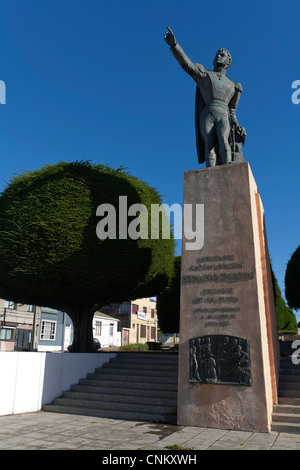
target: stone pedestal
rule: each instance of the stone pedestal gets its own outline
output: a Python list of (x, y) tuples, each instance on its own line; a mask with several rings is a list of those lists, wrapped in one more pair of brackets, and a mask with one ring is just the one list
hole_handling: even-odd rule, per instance
[[(264, 212), (253, 176), (248, 162), (185, 172), (184, 179), (184, 216), (188, 204), (204, 204), (204, 242), (202, 248), (195, 250), (187, 237), (187, 227), (183, 229), (182, 250), (181, 296), (178, 402), (178, 424), (183, 425), (262, 432), (270, 432), (273, 403), (277, 403), (277, 388), (280, 355), (273, 293), (264, 219)], [(195, 219), (191, 231), (198, 225)]]

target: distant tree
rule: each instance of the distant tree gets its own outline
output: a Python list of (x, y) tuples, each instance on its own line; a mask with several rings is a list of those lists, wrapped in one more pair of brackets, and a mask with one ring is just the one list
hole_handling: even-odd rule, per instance
[(162, 292), (157, 295), (157, 308), (158, 322), (160, 330), (164, 333), (179, 333), (180, 309), (180, 290), (181, 268), (181, 256), (174, 257), (174, 269), (173, 274), (169, 282), (169, 284)]
[(287, 265), (285, 277), (285, 294), (288, 304), (291, 308), (298, 309), (300, 308), (300, 245), (292, 255)]
[(271, 270), (272, 275), (274, 296), (276, 313), (277, 326), (279, 331), (297, 331), (297, 321), (294, 313), (291, 308), (289, 308), (283, 298), (276, 278), (274, 274), (273, 270)]
[[(127, 301), (140, 297), (150, 296), (161, 291), (167, 286), (173, 270), (174, 243), (172, 238), (164, 240), (159, 233), (158, 239), (119, 237), (119, 228), (124, 233), (124, 217), (119, 224), (119, 196), (127, 196), (127, 205), (144, 204), (148, 210), (149, 236), (151, 228), (150, 205), (162, 203), (158, 192), (145, 183), (130, 175), (122, 169), (115, 170), (103, 165), (92, 165), (88, 162), (61, 162), (14, 178), (0, 197), (0, 297), (17, 302), (54, 308), (66, 312), (74, 323), (74, 338), (72, 350), (78, 352), (88, 352), (93, 350), (92, 320), (94, 312), (109, 303)], [(109, 204), (116, 209), (116, 238), (99, 239), (95, 234), (100, 218), (96, 215), (97, 207), (102, 204)], [(128, 218), (128, 222), (137, 225), (137, 214)], [(107, 230), (111, 229), (107, 215)]]

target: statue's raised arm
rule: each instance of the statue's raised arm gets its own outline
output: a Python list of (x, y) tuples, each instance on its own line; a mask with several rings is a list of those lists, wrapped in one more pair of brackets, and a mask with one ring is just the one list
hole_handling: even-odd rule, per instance
[(205, 74), (205, 68), (200, 64), (196, 64), (192, 62), (186, 54), (181, 47), (176, 41), (175, 35), (169, 27), (167, 27), (167, 31), (164, 38), (166, 42), (170, 47), (172, 53), (178, 62), (181, 66), (188, 74), (192, 76), (196, 82), (202, 78)]
[(196, 143), (199, 163), (206, 163), (207, 167), (244, 161), (241, 144), (244, 144), (246, 133), (244, 129), (238, 125), (236, 114), (236, 110), (242, 91), (242, 87), (240, 83), (234, 82), (226, 77), (226, 73), (231, 64), (231, 56), (227, 49), (222, 48), (217, 52), (213, 62), (213, 70), (207, 70), (200, 64), (192, 62), (177, 42), (174, 34), (168, 26), (167, 31), (164, 37), (165, 41), (170, 47), (171, 52), (181, 66), (197, 83), (196, 94), (195, 122), (196, 134)]
[(171, 47), (175, 46), (176, 44), (176, 40), (174, 34), (170, 28), (168, 26), (167, 28), (168, 32), (167, 30), (165, 37), (164, 38), (167, 44)]

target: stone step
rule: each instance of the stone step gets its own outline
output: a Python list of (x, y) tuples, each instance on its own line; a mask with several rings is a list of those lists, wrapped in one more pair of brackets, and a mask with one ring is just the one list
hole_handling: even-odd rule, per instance
[(300, 434), (300, 424), (296, 423), (282, 422), (272, 422), (271, 429), (271, 431), (282, 433), (284, 432), (287, 433), (296, 434)]
[(281, 398), (299, 398), (300, 396), (299, 390), (297, 389), (284, 389), (280, 388), (278, 392), (278, 397)]
[(296, 376), (300, 374), (300, 370), (299, 366), (296, 366), (292, 364), (288, 364), (284, 366), (281, 365), (279, 370), (279, 374), (292, 374)]
[[(99, 374), (96, 375), (98, 376), (91, 379), (80, 379), (79, 384), (82, 385), (94, 386), (101, 387), (120, 388), (124, 387), (124, 383), (122, 380), (118, 380), (119, 377), (114, 380), (111, 380), (111, 376), (104, 376), (104, 378), (99, 378)], [(165, 383), (167, 382), (162, 383), (161, 381), (153, 382), (137, 382), (139, 381), (134, 382), (130, 382), (130, 386), (132, 389), (159, 390), (164, 390), (177, 391), (177, 382), (171, 382)], [(126, 385), (128, 385), (129, 381), (127, 381)]]
[(145, 405), (149, 404), (150, 401), (151, 405), (168, 406), (176, 408), (177, 402), (176, 398), (169, 397), (161, 398), (163, 397), (152, 396), (149, 400), (149, 396), (141, 395), (130, 395), (122, 393), (118, 394), (104, 393), (95, 393), (80, 391), (76, 391), (72, 390), (70, 391), (63, 392), (62, 397), (67, 398), (73, 400), (87, 400), (94, 401), (123, 403), (125, 401), (129, 404)]
[(75, 406), (69, 406), (55, 405), (52, 404), (48, 405), (44, 405), (43, 410), (45, 411), (63, 413), (80, 415), (89, 416), (102, 417), (106, 418), (127, 420), (142, 421), (147, 421), (161, 423), (176, 424), (177, 421), (176, 414), (154, 414), (152, 413), (148, 414), (144, 412), (143, 413), (135, 412), (127, 412), (116, 410), (111, 410), (86, 408), (82, 408)]
[(118, 353), (115, 357), (110, 359), (110, 361), (115, 362), (115, 361), (122, 362), (133, 362), (133, 361), (142, 363), (151, 363), (153, 362), (163, 364), (178, 363), (178, 353), (146, 353), (148, 354), (130, 352), (132, 353)]
[(298, 377), (300, 376), (300, 370), (299, 368), (287, 367), (285, 368), (281, 368), (279, 371), (279, 378), (286, 376), (286, 375)]
[(132, 395), (142, 397), (168, 398), (175, 400), (177, 399), (177, 389), (171, 391), (168, 385), (165, 390), (158, 388), (150, 389), (148, 384), (146, 384), (147, 388), (135, 387), (130, 387), (126, 388), (125, 385), (118, 387), (108, 387), (100, 386), (102, 387), (93, 386), (94, 382), (92, 386), (81, 384), (75, 384), (71, 386), (71, 391), (77, 392), (88, 393), (104, 394), (117, 395), (130, 396)]
[(291, 347), (293, 343), (294, 342), (280, 342), (280, 350), (283, 349), (287, 348), (291, 348)]
[(71, 389), (63, 392), (62, 396), (53, 400), (52, 404), (43, 406), (43, 410), (47, 411), (124, 419), (138, 420), (167, 423), (176, 423), (177, 407), (178, 355), (132, 353), (128, 354), (119, 354), (116, 358), (112, 359), (101, 368), (97, 368), (94, 373), (90, 373), (77, 384), (72, 384)]
[(294, 377), (293, 379), (290, 380), (286, 382), (284, 381), (280, 381), (279, 384), (279, 392), (282, 390), (298, 390), (299, 392), (299, 398), (300, 396), (300, 383), (299, 381), (295, 381)]
[(296, 366), (292, 364), (288, 364), (284, 366), (281, 365), (279, 370), (279, 374), (282, 375), (293, 375), (297, 376), (300, 374), (300, 370), (299, 366)]
[(300, 363), (298, 363), (298, 361), (297, 357), (293, 357), (291, 354), (290, 356), (282, 357), (280, 359), (280, 368), (284, 368), (289, 366), (296, 369), (300, 369)]
[(132, 361), (148, 363), (154, 362), (159, 363), (164, 363), (169, 364), (173, 362), (178, 364), (178, 353), (161, 352), (159, 353), (155, 352), (149, 353), (129, 352), (127, 353), (119, 353), (113, 358), (109, 360), (113, 361), (113, 362), (117, 360), (122, 362), (123, 361)]
[(291, 404), (277, 404), (279, 405), (274, 405), (273, 410), (274, 413), (287, 414), (299, 415), (300, 417), (300, 407), (299, 405)]
[(118, 382), (126, 380), (126, 382), (132, 383), (137, 382), (150, 383), (177, 384), (177, 375), (167, 376), (148, 375), (141, 377), (140, 373), (135, 373), (134, 371), (130, 374), (118, 374), (114, 371), (100, 371), (97, 373), (89, 373), (86, 378), (89, 380), (93, 380), (97, 381), (101, 380), (104, 381), (106, 380)]
[(131, 368), (125, 367), (127, 368), (119, 368), (106, 366), (105, 368), (96, 368), (94, 374), (103, 375), (107, 375), (130, 376), (130, 377), (137, 376), (141, 379), (141, 377), (162, 377), (160, 378), (169, 377), (173, 377), (177, 379), (178, 373), (178, 369), (171, 370), (167, 369), (159, 368), (155, 369), (155, 368), (150, 369), (142, 368), (140, 369), (135, 367)]
[(147, 371), (151, 372), (152, 371), (160, 371), (164, 372), (168, 371), (170, 372), (177, 373), (178, 369), (178, 365), (173, 363), (169, 365), (160, 364), (156, 364), (155, 362), (144, 363), (126, 362), (121, 362), (115, 361), (113, 362), (109, 362), (104, 364), (102, 368), (97, 368), (103, 370), (107, 369), (116, 370), (130, 370)]
[(174, 414), (176, 411), (176, 407), (172, 406), (162, 405), (156, 405), (151, 402), (145, 404), (123, 402), (92, 400), (75, 399), (61, 398), (57, 398), (53, 400), (53, 405), (68, 406), (74, 406), (80, 408), (91, 408), (95, 410), (99, 409), (100, 410), (113, 410), (129, 412), (142, 412), (148, 414), (164, 414), (162, 413)]
[(281, 355), (280, 362), (279, 381), (278, 394), (278, 405), (274, 405), (273, 409), (271, 431), (284, 432), (296, 434), (300, 434), (300, 364), (294, 363), (292, 355), (295, 351), (291, 347), (291, 343), (281, 343), (280, 346)]
[(272, 422), (277, 422), (294, 423), (298, 423), (300, 426), (300, 414), (286, 413), (278, 413), (274, 412), (272, 415)]
[(280, 348), (280, 353), (282, 357), (285, 357), (290, 356), (299, 348), (292, 348), (291, 346), (289, 347), (288, 346)]
[(300, 386), (300, 375), (290, 374), (281, 374), (279, 377), (279, 384), (293, 383), (297, 384), (297, 382)]
[[(294, 397), (278, 397), (278, 405), (291, 405), (300, 406), (300, 398)], [(277, 406), (276, 404), (275, 406)]]

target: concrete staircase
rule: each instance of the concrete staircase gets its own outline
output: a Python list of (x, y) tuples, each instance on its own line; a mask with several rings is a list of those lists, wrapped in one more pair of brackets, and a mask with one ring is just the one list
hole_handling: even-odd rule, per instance
[(281, 343), (280, 346), (281, 354), (279, 379), (278, 400), (278, 405), (275, 405), (273, 409), (272, 424), (272, 431), (292, 433), (300, 433), (300, 356), (299, 359), (299, 364), (293, 364), (291, 355), (300, 347), (293, 349), (291, 347), (292, 343)]
[(169, 352), (151, 353), (131, 353), (120, 353), (93, 373), (87, 375), (86, 379), (81, 379), (77, 385), (72, 385), (70, 391), (63, 392), (62, 396), (55, 399), (51, 404), (42, 406), (44, 411), (95, 416), (129, 420), (158, 422), (176, 424), (177, 412), (178, 354)]

